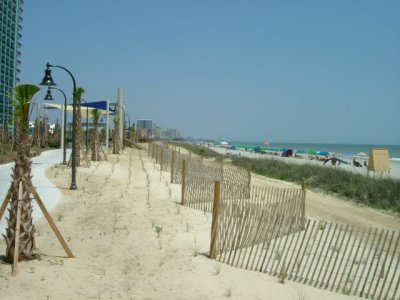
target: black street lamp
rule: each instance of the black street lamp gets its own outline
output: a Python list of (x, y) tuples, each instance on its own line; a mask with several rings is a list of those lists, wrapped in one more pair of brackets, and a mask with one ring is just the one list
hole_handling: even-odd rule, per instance
[(53, 67), (62, 69), (68, 73), (72, 79), (73, 83), (73, 118), (72, 123), (73, 121), (72, 136), (72, 152), (71, 156), (72, 170), (71, 183), (70, 190), (77, 190), (76, 177), (76, 130), (77, 132), (76, 123), (76, 82), (74, 77), (70, 71), (66, 68), (62, 66), (56, 65), (52, 65), (49, 63), (47, 63), (44, 77), (40, 85), (49, 86), (54, 86), (57, 84), (53, 80), (51, 74), (51, 68)]
[(66, 140), (67, 142), (66, 134), (67, 114), (67, 99), (65, 94), (62, 90), (55, 87), (48, 86), (48, 90), (44, 100), (54, 100), (51, 93), (51, 89), (57, 90), (61, 92), (63, 94), (64, 98), (64, 115), (63, 134), (63, 163), (61, 164), (65, 165), (67, 164), (66, 157)]

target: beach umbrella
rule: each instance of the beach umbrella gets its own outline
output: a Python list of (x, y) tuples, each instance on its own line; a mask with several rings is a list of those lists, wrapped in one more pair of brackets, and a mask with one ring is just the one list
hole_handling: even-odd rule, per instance
[(318, 155), (327, 156), (325, 155), (330, 155), (330, 152), (326, 151), (320, 151), (319, 150)]
[(301, 154), (303, 154), (307, 152), (304, 150), (297, 150), (296, 153)]
[(347, 152), (343, 154), (345, 155), (344, 156), (350, 157), (354, 157), (356, 155), (352, 152)]
[(261, 150), (262, 150), (260, 146), (257, 146), (253, 148), (254, 152), (259, 153), (257, 152), (261, 152)]
[(308, 150), (307, 153), (312, 155), (316, 155), (319, 153), (315, 150)]
[(368, 156), (368, 154), (364, 152), (361, 152), (357, 153), (357, 156), (361, 156), (364, 157)]

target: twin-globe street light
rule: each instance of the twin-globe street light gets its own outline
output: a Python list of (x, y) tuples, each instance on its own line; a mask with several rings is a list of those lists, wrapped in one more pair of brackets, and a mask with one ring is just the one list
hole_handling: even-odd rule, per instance
[(55, 87), (48, 86), (48, 90), (44, 100), (50, 100), (50, 101), (54, 100), (51, 93), (51, 89), (57, 90), (61, 92), (63, 94), (64, 98), (64, 113), (63, 132), (63, 163), (61, 164), (65, 165), (67, 164), (66, 159), (66, 140), (67, 142), (66, 134), (67, 114), (67, 99), (65, 94), (62, 90)]
[(76, 124), (76, 82), (74, 77), (70, 71), (62, 66), (56, 65), (52, 65), (49, 63), (47, 63), (44, 77), (40, 85), (47, 86), (54, 86), (57, 84), (53, 80), (51, 73), (51, 68), (55, 67), (56, 68), (61, 68), (69, 74), (72, 79), (73, 83), (73, 118), (72, 123), (73, 121), (72, 136), (72, 152), (71, 156), (72, 170), (71, 183), (70, 190), (77, 190), (76, 179), (76, 129), (77, 131)]

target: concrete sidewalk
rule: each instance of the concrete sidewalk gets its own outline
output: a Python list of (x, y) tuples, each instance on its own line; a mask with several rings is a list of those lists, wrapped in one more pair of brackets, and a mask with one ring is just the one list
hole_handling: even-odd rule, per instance
[[(62, 195), (60, 191), (45, 175), (45, 171), (52, 166), (61, 163), (63, 153), (62, 149), (52, 150), (43, 152), (40, 156), (32, 158), (32, 176), (33, 174), (32, 182), (41, 198), (43, 200), (48, 211), (52, 210), (62, 198)], [(7, 193), (11, 183), (11, 178), (13, 163), (0, 165), (0, 198), (1, 204)], [(35, 200), (33, 200), (33, 219), (35, 221), (44, 216), (43, 215)], [(8, 211), (6, 211), (0, 223), (0, 234), (5, 234), (6, 220), (8, 217)], [(67, 157), (69, 157), (70, 149), (67, 153)]]

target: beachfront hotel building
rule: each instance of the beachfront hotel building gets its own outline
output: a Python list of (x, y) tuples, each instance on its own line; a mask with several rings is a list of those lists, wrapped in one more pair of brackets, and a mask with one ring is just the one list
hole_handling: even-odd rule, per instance
[(139, 138), (145, 138), (143, 139), (149, 138), (153, 138), (153, 129), (154, 131), (153, 125), (153, 121), (149, 119), (138, 119), (136, 123), (137, 129), (138, 134)]
[(0, 124), (8, 123), (12, 114), (13, 107), (8, 95), (9, 91), (19, 82), (20, 62), (19, 58), (21, 54), (20, 50), (21, 46), (21, 39), (23, 7), (23, 0), (0, 0), (0, 50), (1, 54), (0, 67)]

